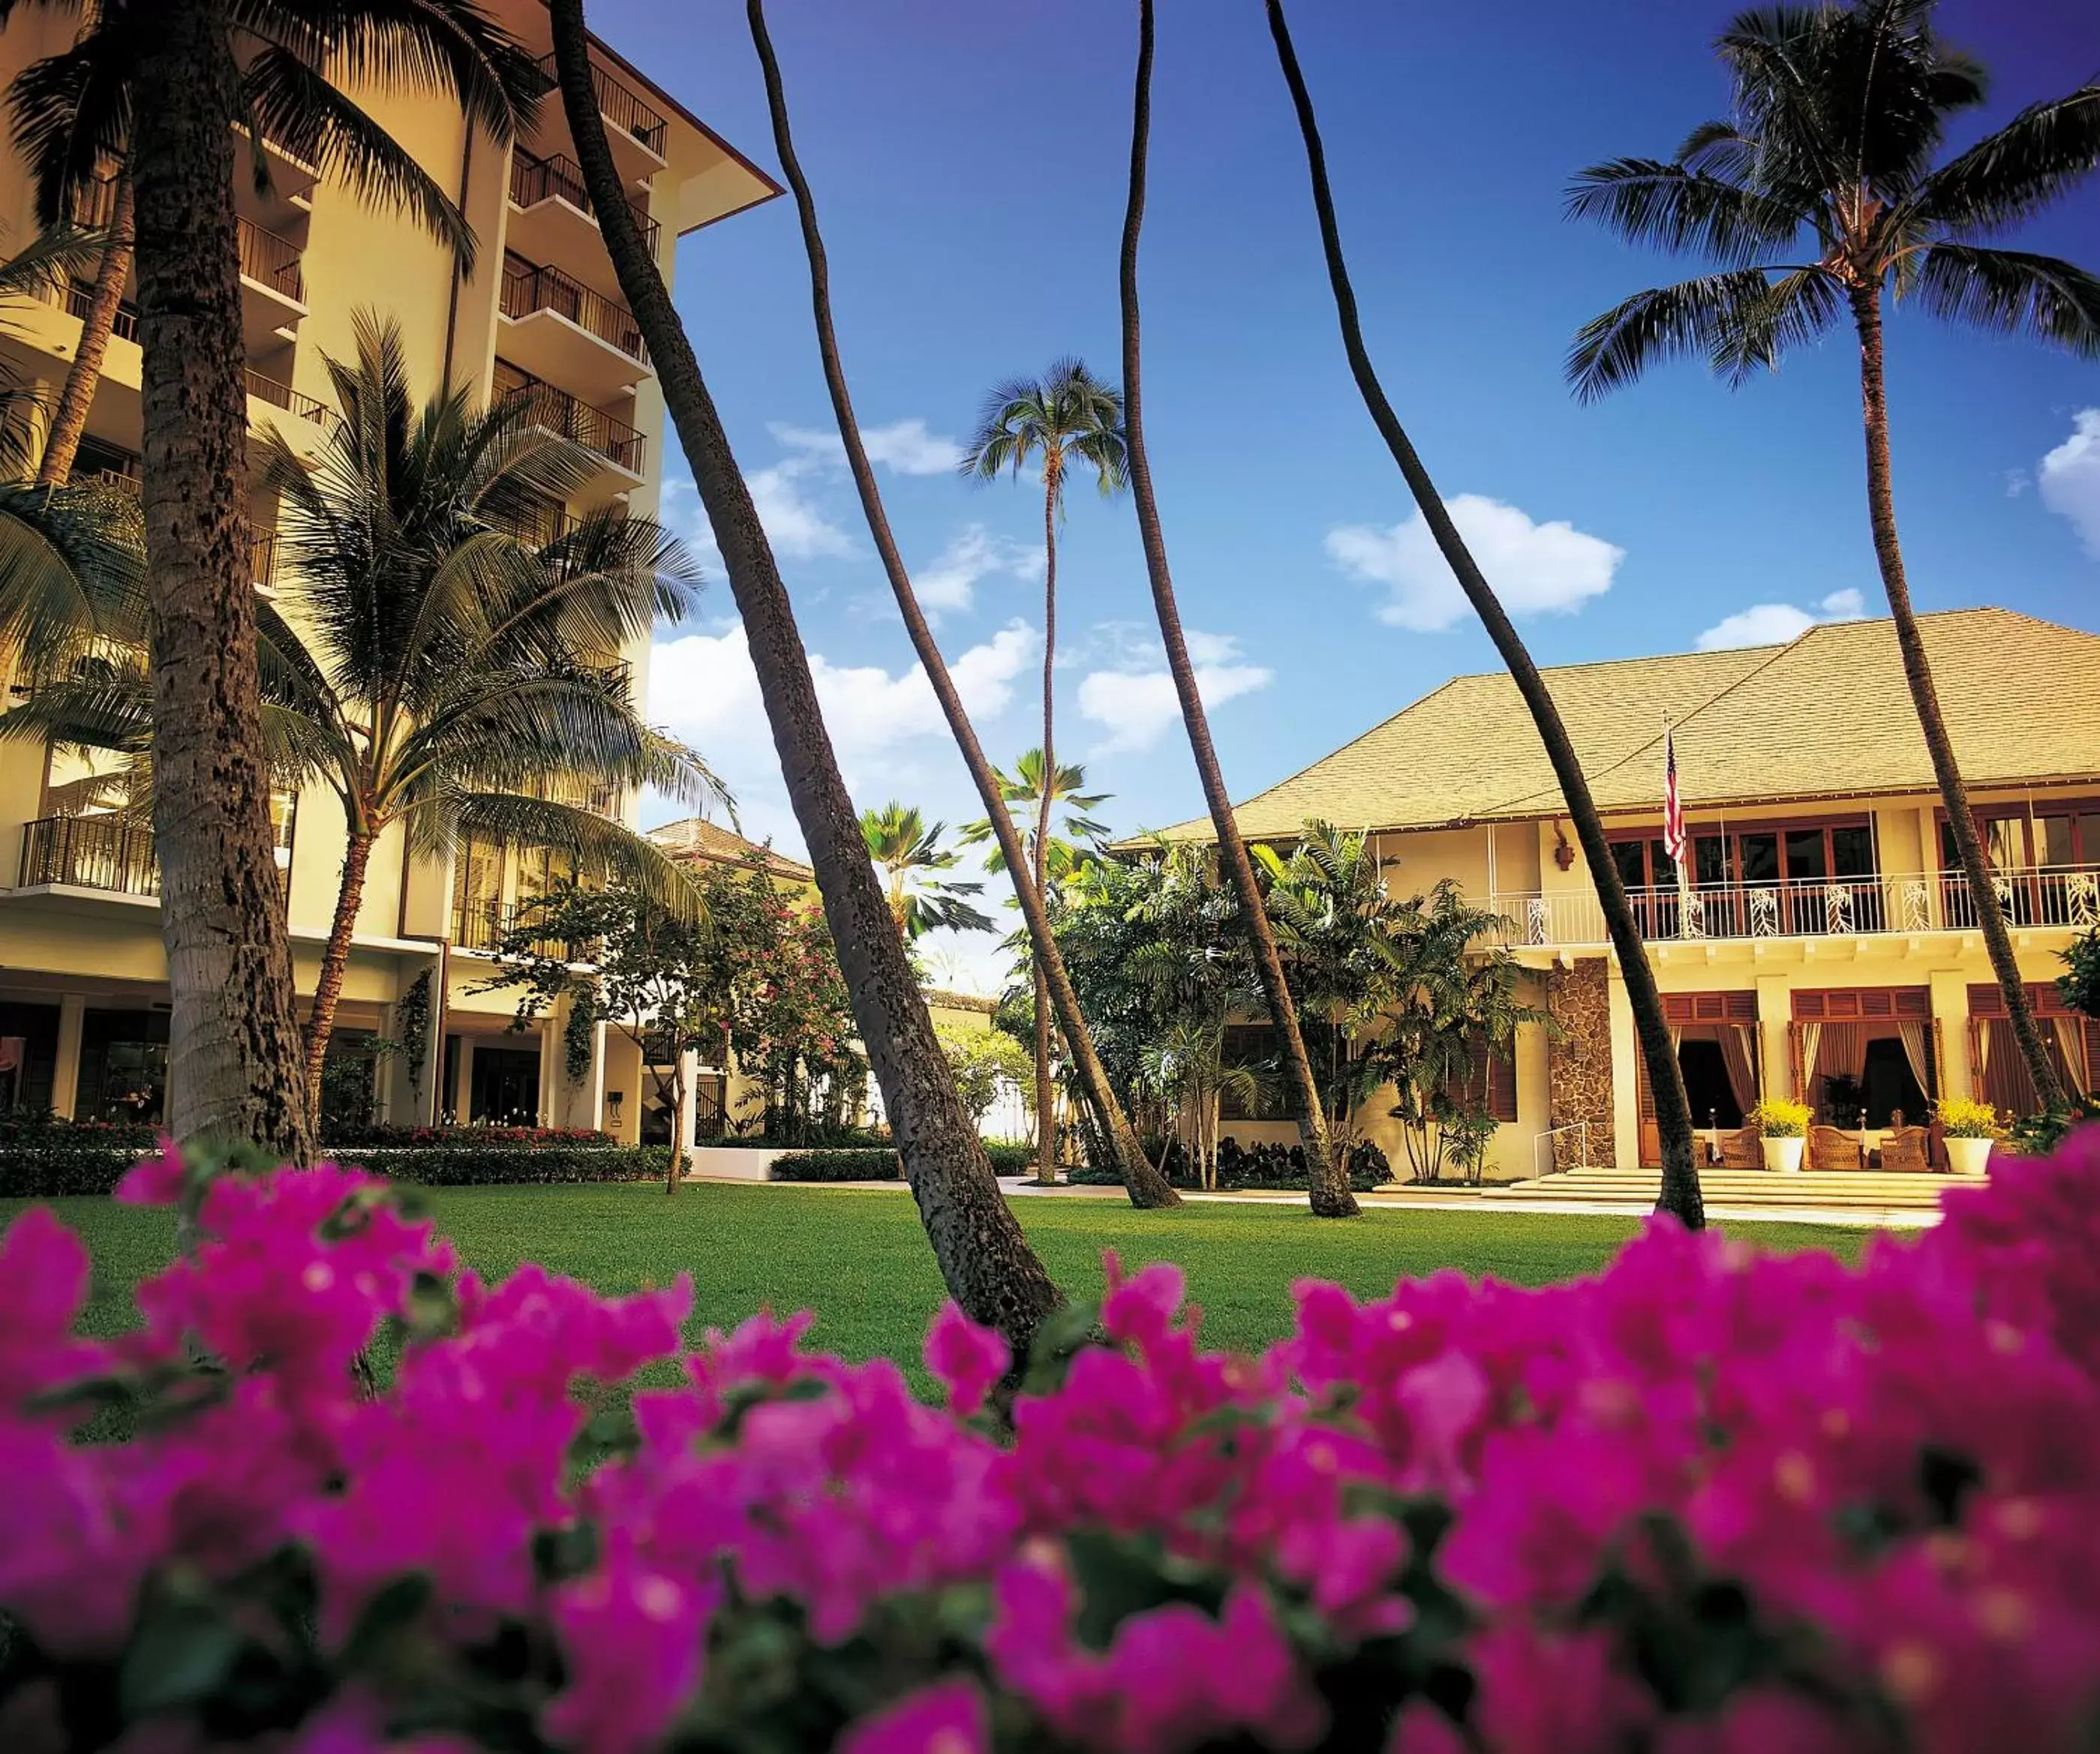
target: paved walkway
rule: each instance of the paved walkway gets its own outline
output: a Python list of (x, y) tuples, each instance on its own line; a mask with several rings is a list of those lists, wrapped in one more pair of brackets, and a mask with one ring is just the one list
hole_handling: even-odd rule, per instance
[[(1641, 1217), (1651, 1212), (1652, 1202), (1577, 1197), (1562, 1200), (1529, 1199), (1521, 1205), (1483, 1201), (1481, 1188), (1400, 1186), (1358, 1197), (1366, 1213), (1409, 1210)], [(1870, 1228), (1923, 1229), (1939, 1223), (1938, 1211), (1864, 1208), (1826, 1209), (1769, 1204), (1708, 1204), (1707, 1217), (1714, 1223), (1804, 1223)], [(1120, 1186), (1060, 1184), (1048, 1188), (1026, 1179), (1001, 1179), (1002, 1189), (1011, 1196), (1070, 1201), (1096, 1200), (1121, 1203), (1126, 1197)], [(685, 1181), (725, 1186), (820, 1188), (909, 1192), (902, 1179), (823, 1183), (770, 1183), (688, 1174)], [(1233, 1191), (1211, 1192), (1184, 1191), (1187, 1203), (1303, 1205), (1305, 1195), (1294, 1191)]]

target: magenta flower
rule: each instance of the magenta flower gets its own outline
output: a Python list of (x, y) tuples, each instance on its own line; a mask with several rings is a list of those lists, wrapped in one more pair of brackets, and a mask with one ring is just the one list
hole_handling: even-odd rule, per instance
[(928, 1371), (948, 1390), (950, 1409), (959, 1417), (968, 1417), (981, 1409), (990, 1389), (1006, 1374), (1012, 1360), (1005, 1341), (995, 1332), (973, 1323), (951, 1299), (946, 1303), (929, 1329), (922, 1356)]

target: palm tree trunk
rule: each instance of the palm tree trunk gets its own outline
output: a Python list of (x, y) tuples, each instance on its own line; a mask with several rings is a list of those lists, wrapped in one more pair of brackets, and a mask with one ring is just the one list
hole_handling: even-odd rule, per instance
[(1279, 0), (1267, 0), (1270, 28), (1303, 136), (1326, 259), (1345, 350), (1357, 387), (1439, 548), (1510, 672), (1543, 743), (1582, 848), (1624, 980), (1653, 1098), (1661, 1145), (1662, 1183), (1657, 1209), (1695, 1230), (1704, 1226), (1703, 1201), (1696, 1167), (1693, 1121), (1658, 989), (1586, 781), (1554, 701), (1530, 655), (1458, 532), (1423, 463), (1387, 399), (1365, 349), (1353, 292), (1343, 258), (1317, 120)]
[(2000, 986), (2017, 1042), (2043, 1106), (2054, 1109), (2066, 1103), (2064, 1089), (2038, 1030), (2008, 932), (2004, 912), (1981, 842), (1939, 701), (1925, 645), (1911, 602), (1894, 512), (1886, 409), (1883, 333), (1879, 288), (1855, 290), (1852, 300), (1860, 345), (1868, 508), (1876, 557), (1897, 636), (1904, 673), (1931, 761), (1986, 951)]
[[(1055, 512), (1058, 491), (1059, 456), (1053, 448), (1045, 452), (1043, 526), (1046, 557), (1044, 644), (1042, 697), (1043, 728), (1042, 743), (1043, 782), (1034, 846), (1033, 879), (1039, 894), (1047, 894), (1051, 825), (1056, 790), (1054, 735), (1054, 678), (1057, 554)], [(1035, 1074), (1039, 1113), (1049, 1117), (1052, 1092), (1050, 1065), (1050, 1033), (1045, 983), (1039, 959), (1032, 959)], [(1037, 1179), (1039, 1185), (1055, 1185), (1055, 1122), (1048, 1119), (1039, 1126)]]
[(897, 934), (831, 745), (788, 593), (690, 345), (624, 201), (591, 86), (589, 46), (580, 0), (551, 0), (550, 11), (563, 107), (620, 286), (655, 361), (664, 394), (714, 530), (743, 626), (792, 804), (809, 850), (856, 1020), (896, 1135), (902, 1161), (946, 1285), (967, 1315), (1005, 1335), (1017, 1360), (1025, 1357), (1039, 1324), (1063, 1301), (1005, 1204), (981, 1140), (962, 1107), (902, 941)]
[(318, 975), (315, 993), (307, 1029), (305, 1048), (305, 1084), (308, 1108), (317, 1132), (320, 1126), (322, 1077), (374, 840), (373, 831), (367, 827), (351, 830), (345, 852), (337, 902)]
[(141, 330), (143, 502), (152, 633), (156, 779), (153, 812), (161, 871), (162, 928), (171, 991), (169, 1126), (177, 1137), (245, 1139), (301, 1162), (311, 1157), (313, 1140), (263, 760), (248, 537), (240, 500), (246, 481), (244, 357), (233, 192), (236, 76), (229, 49), (227, 0), (165, 0), (141, 42), (132, 156)]
[(933, 687), (994, 831), (1035, 950), (1035, 958), (1081, 1084), (1109, 1138), (1132, 1204), (1142, 1209), (1179, 1205), (1180, 1196), (1149, 1159), (1100, 1060), (1050, 925), (1044, 902), (1000, 784), (975, 732), (902, 562), (852, 408), (832, 318), (827, 261), (810, 188), (794, 151), (782, 80), (763, 15), (763, 0), (748, 0), (749, 24), (765, 82), (777, 150), (797, 206), (810, 271), (813, 306), (821, 361), (847, 457), (868, 524), (915, 653)]
[(133, 264), (134, 187), (128, 163), (117, 172), (111, 223), (78, 346), (63, 386), (38, 473), (37, 485), (49, 487), (67, 484), (99, 381), (107, 348)]
[(1330, 1149), (1321, 1098), (1263, 897), (1223, 778), (1180, 619), (1143, 435), (1141, 413), (1140, 342), (1136, 267), (1145, 202), (1154, 28), (1153, 0), (1140, 0), (1140, 34), (1134, 99), (1132, 158), (1119, 271), (1126, 435), (1130, 481), (1154, 606), (1168, 662), (1227, 878), (1238, 897), (1265, 998), (1282, 1042), (1287, 1079), (1299, 1108), (1298, 1125), (1308, 1160), (1311, 1208), (1319, 1216), (1354, 1216), (1359, 1210), (1345, 1170)]

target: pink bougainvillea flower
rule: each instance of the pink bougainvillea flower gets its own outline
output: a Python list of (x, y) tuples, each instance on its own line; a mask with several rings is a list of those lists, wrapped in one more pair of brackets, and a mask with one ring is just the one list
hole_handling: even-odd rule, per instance
[(941, 1682), (914, 1693), (853, 1725), (836, 1743), (837, 1754), (988, 1754), (991, 1746), (988, 1709), (981, 1689), (972, 1681)]
[(949, 1300), (929, 1326), (924, 1348), (924, 1361), (929, 1372), (948, 1390), (950, 1408), (959, 1417), (969, 1417), (982, 1408), (990, 1389), (1007, 1373), (1012, 1356), (1004, 1340), (995, 1332), (972, 1322), (953, 1300)]

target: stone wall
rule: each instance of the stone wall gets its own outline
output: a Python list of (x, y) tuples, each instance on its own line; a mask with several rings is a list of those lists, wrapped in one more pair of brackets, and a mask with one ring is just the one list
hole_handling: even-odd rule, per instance
[[(1588, 1161), (1608, 1166), (1616, 1161), (1612, 1042), (1608, 967), (1604, 958), (1578, 959), (1570, 968), (1555, 964), (1546, 974), (1546, 1007), (1560, 1026), (1549, 1048), (1549, 1126), (1555, 1128), (1588, 1122)], [(1555, 1168), (1571, 1169), (1582, 1161), (1582, 1136), (1569, 1133), (1554, 1138)]]

